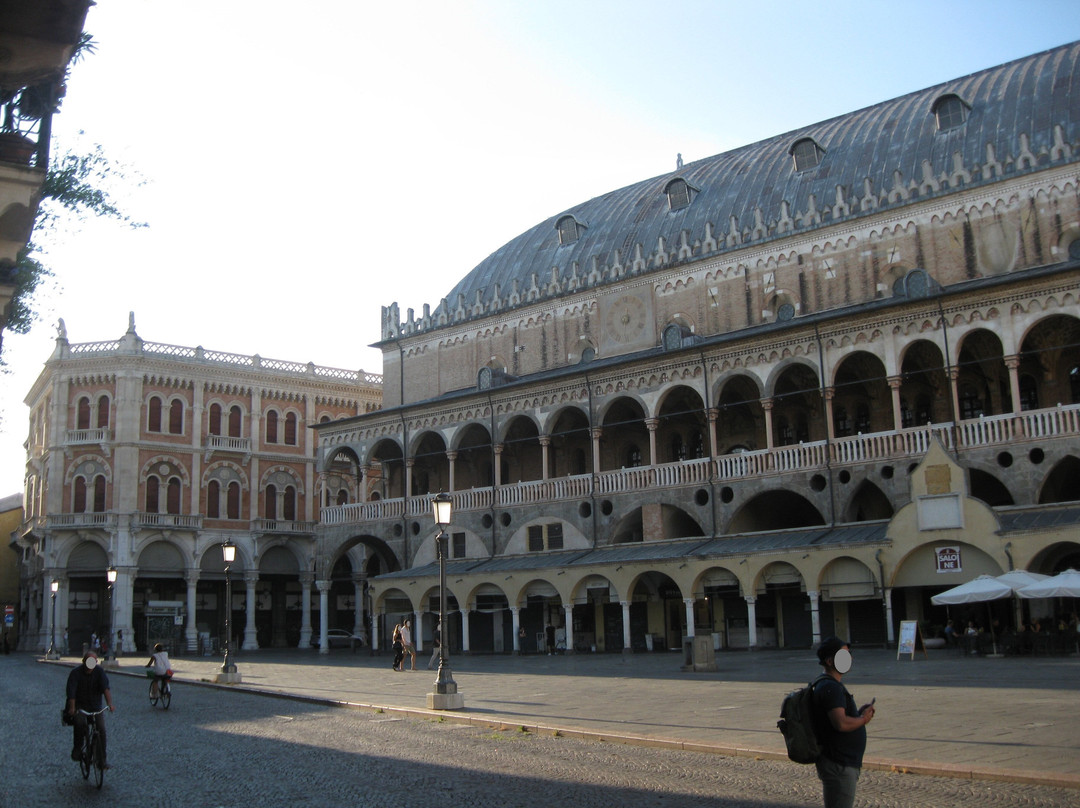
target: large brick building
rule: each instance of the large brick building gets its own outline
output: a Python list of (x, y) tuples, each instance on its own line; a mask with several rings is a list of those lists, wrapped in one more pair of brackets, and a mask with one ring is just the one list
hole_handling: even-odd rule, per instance
[(683, 636), (709, 634), (726, 647), (805, 646), (833, 631), (861, 642), (891, 642), (901, 618), (942, 622), (929, 596), (980, 573), (1020, 568), (1049, 573), (1080, 561), (1080, 308), (1077, 297), (1080, 268), (1080, 44), (1073, 43), (683, 166), (556, 213), (491, 254), (435, 305), (401, 315), (395, 303), (383, 314), (384, 409), (318, 426), (320, 469), (362, 481), (349, 504), (322, 509), (316, 577), (329, 583), (342, 558), (371, 572), (371, 607), (378, 635), (403, 614), (417, 615), (422, 640), (429, 639), (438, 591), (430, 495), (449, 491), (455, 504), (449, 582), (452, 647), (472, 651), (510, 651), (554, 624), (567, 648), (608, 650), (680, 646)]

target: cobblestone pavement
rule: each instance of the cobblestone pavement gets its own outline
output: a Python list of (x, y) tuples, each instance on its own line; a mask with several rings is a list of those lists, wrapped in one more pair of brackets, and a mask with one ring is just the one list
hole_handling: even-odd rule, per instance
[[(146, 679), (114, 674), (110, 676), (118, 711), (108, 717), (111, 768), (100, 793), (79, 775), (76, 764), (68, 760), (72, 732), (58, 723), (67, 666), (42, 664), (27, 654), (0, 657), (0, 738), (6, 762), (0, 798), (2, 808), (89, 806), (173, 806), (218, 808), (357, 805), (407, 807), (437, 804), (449, 806), (671, 806), (675, 808), (790, 808), (821, 805), (814, 769), (784, 762), (703, 754), (673, 749), (587, 741), (506, 727), (500, 730), (364, 708), (351, 708), (182, 682), (175, 683), (172, 709), (166, 712), (148, 705)], [(1017, 783), (975, 781), (866, 771), (859, 786), (859, 806), (1029, 806), (1059, 808), (1077, 805), (1076, 790)]]

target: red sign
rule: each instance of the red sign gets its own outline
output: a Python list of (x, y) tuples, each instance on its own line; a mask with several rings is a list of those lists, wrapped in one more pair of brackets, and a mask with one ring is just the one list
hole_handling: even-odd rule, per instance
[(936, 562), (936, 571), (939, 573), (949, 573), (962, 571), (960, 546), (945, 546), (935, 548)]

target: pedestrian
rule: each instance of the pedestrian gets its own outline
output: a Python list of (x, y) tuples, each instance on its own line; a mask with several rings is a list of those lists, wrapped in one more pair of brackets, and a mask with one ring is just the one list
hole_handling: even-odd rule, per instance
[(65, 627), (63, 632), (62, 639), (62, 654), (66, 656), (69, 652), (69, 636), (68, 629), (69, 628)]
[(114, 658), (118, 659), (121, 657), (123, 649), (123, 641), (122, 630), (117, 630), (116, 643), (114, 651)]
[(556, 631), (554, 626), (549, 622), (545, 628), (545, 635), (548, 655), (552, 655), (555, 651), (556, 639)]
[[(82, 664), (71, 671), (66, 682), (67, 712), (74, 726), (73, 745), (71, 760), (79, 761), (83, 740), (86, 734), (88, 717), (78, 710), (96, 712), (101, 710), (101, 702), (103, 695), (110, 713), (115, 710), (107, 677), (94, 652), (88, 651), (83, 658)], [(102, 753), (101, 768), (106, 769), (112, 768), (107, 762), (106, 728), (104, 716), (100, 714), (94, 716)]]
[[(401, 629), (401, 637), (404, 653), (410, 655), (411, 661), (411, 670), (415, 672), (416, 653), (415, 646), (413, 642), (411, 631), (411, 619), (405, 619)], [(401, 667), (403, 671), (403, 661)]]
[(526, 654), (526, 631), (524, 626), (521, 626), (518, 633), (519, 651), (522, 655)]
[(400, 623), (395, 625), (392, 637), (392, 646), (394, 653), (392, 669), (400, 673), (404, 655), (404, 646), (401, 635), (402, 627)]
[(850, 644), (834, 636), (823, 641), (817, 651), (820, 664), (825, 668), (825, 676), (814, 685), (813, 696), (815, 733), (823, 751), (816, 763), (817, 772), (822, 784), (825, 808), (852, 808), (867, 740), (865, 727), (872, 719), (875, 713), (873, 701), (857, 709), (855, 700), (842, 683), (842, 678), (852, 667)]
[(100, 650), (100, 641), (96, 631), (91, 634), (90, 646), (90, 650), (97, 654)]
[(433, 632), (433, 636), (432, 640), (433, 646), (433, 651), (431, 657), (427, 666), (428, 670), (434, 670), (441, 659), (441, 620), (437, 625)]

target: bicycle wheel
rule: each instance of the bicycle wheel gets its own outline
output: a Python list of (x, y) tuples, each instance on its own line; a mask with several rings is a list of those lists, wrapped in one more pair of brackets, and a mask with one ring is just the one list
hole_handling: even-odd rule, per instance
[(104, 772), (105, 755), (100, 735), (95, 735), (94, 741), (93, 764), (97, 788), (101, 789), (103, 784)]
[(167, 680), (163, 682), (161, 689), (161, 701), (163, 709), (168, 710), (171, 702), (171, 688), (170, 684)]
[(155, 694), (154, 686), (156, 682), (151, 681), (149, 692), (149, 699), (152, 706), (156, 706), (158, 702), (159, 696)]
[(92, 763), (91, 744), (93, 739), (88, 728), (87, 734), (84, 738), (80, 753), (79, 764), (80, 770), (84, 779), (88, 779)]

